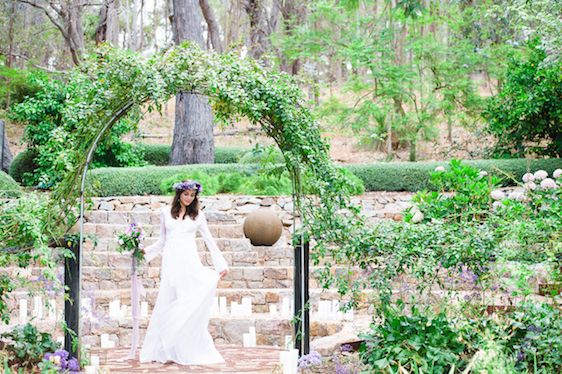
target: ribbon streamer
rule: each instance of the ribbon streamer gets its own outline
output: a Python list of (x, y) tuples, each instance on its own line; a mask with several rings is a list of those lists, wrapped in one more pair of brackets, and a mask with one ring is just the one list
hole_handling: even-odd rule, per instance
[(143, 297), (147, 294), (141, 282), (139, 281), (137, 273), (137, 260), (133, 255), (132, 260), (132, 276), (131, 278), (132, 282), (131, 286), (132, 320), (132, 325), (133, 329), (132, 334), (131, 348), (127, 358), (130, 359), (135, 359), (138, 348), (139, 338), (139, 320), (140, 300), (139, 296)]

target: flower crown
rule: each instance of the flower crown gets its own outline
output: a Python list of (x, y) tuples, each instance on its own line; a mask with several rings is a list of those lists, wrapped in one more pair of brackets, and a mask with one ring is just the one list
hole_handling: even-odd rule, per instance
[(189, 180), (187, 181), (179, 182), (174, 184), (173, 186), (174, 190), (179, 191), (192, 190), (196, 190), (199, 194), (203, 189), (201, 184), (195, 181), (191, 181)]

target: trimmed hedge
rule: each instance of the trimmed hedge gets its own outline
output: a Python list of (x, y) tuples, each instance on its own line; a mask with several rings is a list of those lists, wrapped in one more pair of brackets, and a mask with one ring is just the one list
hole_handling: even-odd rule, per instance
[[(215, 164), (209, 165), (200, 164), (196, 165), (135, 167), (131, 168), (101, 168), (90, 171), (89, 184), (93, 194), (100, 196), (122, 196), (156, 194), (161, 194), (160, 187), (162, 180), (179, 173), (188, 173), (199, 170), (212, 175), (222, 173), (237, 172), (249, 175), (254, 173), (258, 170), (259, 166), (255, 164)], [(448, 162), (383, 163), (344, 165), (344, 167), (363, 181), (366, 191), (409, 191), (413, 192), (425, 189), (431, 189), (429, 181), (430, 174), (438, 166), (447, 166)], [(505, 160), (472, 160), (462, 161), (467, 164), (476, 167), (503, 178), (506, 185), (514, 185), (516, 181), (520, 181), (524, 173), (541, 169), (545, 170), (551, 175), (554, 170), (562, 167), (562, 159), (543, 159), (539, 160), (523, 159), (509, 159)]]
[[(413, 192), (431, 188), (429, 177), (438, 165), (447, 167), (448, 161), (438, 162), (421, 162), (409, 163), (405, 162), (395, 163), (379, 163), (346, 165), (345, 168), (349, 170), (363, 181), (367, 191), (409, 191)], [(562, 167), (562, 159), (498, 159), (496, 160), (466, 160), (462, 163), (487, 171), (490, 175), (495, 175), (504, 179), (504, 185), (513, 185), (521, 181), (521, 177), (529, 171), (533, 172), (540, 169), (545, 170), (551, 175), (554, 170)]]
[(0, 170), (0, 198), (4, 198), (8, 197), (9, 198), (18, 196), (21, 189), (20, 185), (9, 175), (4, 172)]
[(9, 173), (12, 178), (19, 183), (23, 183), (23, 177), (26, 172), (30, 173), (37, 168), (37, 164), (33, 161), (37, 154), (36, 151), (30, 149), (26, 149), (15, 156), (9, 169)]
[[(139, 148), (144, 152), (144, 160), (151, 165), (160, 166), (168, 166), (171, 150), (171, 145), (151, 144), (140, 143), (135, 146)], [(215, 164), (226, 164), (237, 163), (243, 155), (247, 153), (251, 149), (238, 147), (215, 147)]]
[(89, 172), (88, 183), (88, 190), (95, 196), (121, 196), (144, 195), (154, 194), (155, 195), (161, 195), (160, 185), (163, 180), (179, 173), (191, 173), (195, 171), (203, 171), (211, 175), (233, 172), (237, 172), (249, 175), (255, 173), (258, 169), (258, 165), (222, 164), (198, 164), (196, 165), (164, 166), (132, 167), (130, 168), (101, 168), (95, 169)]

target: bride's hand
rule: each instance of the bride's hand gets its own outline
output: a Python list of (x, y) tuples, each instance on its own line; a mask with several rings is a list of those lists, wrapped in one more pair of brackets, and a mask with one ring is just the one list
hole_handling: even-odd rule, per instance
[(228, 270), (224, 270), (220, 272), (220, 278), (222, 279), (228, 274)]

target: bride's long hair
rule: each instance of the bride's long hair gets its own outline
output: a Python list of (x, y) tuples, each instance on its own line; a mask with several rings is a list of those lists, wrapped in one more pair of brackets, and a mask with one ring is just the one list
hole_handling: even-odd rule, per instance
[[(197, 218), (199, 211), (199, 198), (198, 200), (199, 190), (195, 188), (195, 195), (194, 199), (189, 206), (186, 207), (186, 215), (190, 217), (193, 221)], [(174, 219), (178, 219), (181, 207), (180, 200), (180, 196), (185, 191), (180, 189), (175, 191), (175, 195), (172, 201), (171, 214)], [(181, 183), (191, 182), (186, 180)], [(182, 221), (185, 217), (181, 217)]]

